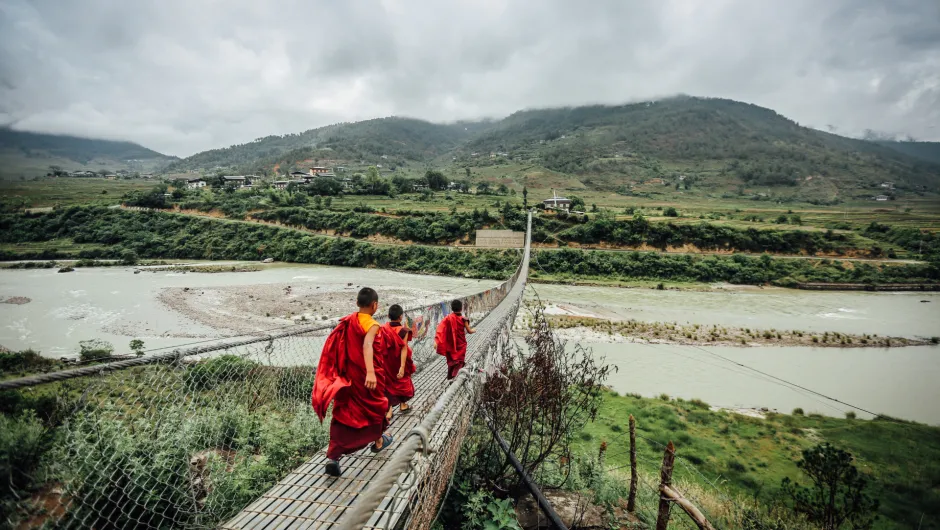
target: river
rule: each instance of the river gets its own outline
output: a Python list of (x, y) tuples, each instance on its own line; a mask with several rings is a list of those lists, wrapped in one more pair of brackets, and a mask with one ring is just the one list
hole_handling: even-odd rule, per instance
[[(63, 275), (53, 270), (0, 270), (0, 299), (15, 296), (31, 298), (29, 304), (0, 304), (0, 344), (13, 350), (31, 348), (51, 357), (76, 353), (79, 341), (95, 338), (109, 341), (123, 354), (130, 339), (143, 338), (148, 348), (172, 346), (237, 334), (218, 329), (166, 306), (158, 297), (162, 291), (185, 288), (205, 290), (207, 302), (197, 308), (232, 318), (243, 318), (225, 300), (209, 293), (226, 289), (278, 295), (286, 283), (303, 295), (302, 288), (332, 290), (352, 300), (359, 282), (383, 289), (413, 290), (425, 298), (459, 296), (486, 289), (498, 282), (406, 274), (387, 271), (277, 264), (257, 272), (227, 273), (134, 272), (126, 267), (81, 269)], [(849, 409), (714, 357), (713, 353), (872, 411), (940, 425), (940, 346), (896, 348), (718, 347), (628, 344), (584, 343), (620, 369), (608, 382), (617, 392), (656, 396), (663, 393), (688, 399), (699, 398), (713, 405), (728, 407), (766, 407), (789, 413), (793, 408), (839, 416)], [(708, 292), (539, 285), (531, 285), (528, 295), (577, 312), (611, 318), (801, 330), (914, 337), (940, 335), (940, 293), (817, 292), (779, 289), (733, 288)], [(272, 325), (290, 323), (275, 316), (270, 318)]]
[[(840, 416), (851, 409), (729, 362), (734, 361), (876, 413), (940, 425), (940, 345), (896, 348), (729, 347), (615, 343), (581, 343), (619, 369), (607, 383), (620, 393), (637, 393), (649, 397), (665, 394), (686, 399), (699, 398), (714, 406), (776, 409), (788, 413), (798, 406), (808, 412)], [(830, 292), (748, 287), (709, 291), (688, 291), (542, 285), (532, 285), (528, 295), (573, 313), (617, 319), (727, 325), (760, 329), (797, 330), (910, 337), (940, 336), (940, 293), (867, 292)], [(859, 418), (872, 417), (861, 411), (856, 411)]]
[[(200, 308), (216, 318), (224, 311), (223, 316), (240, 321), (248, 319), (250, 307), (225, 307), (225, 298), (218, 297), (220, 290), (243, 289), (283, 297), (282, 286), (290, 284), (295, 295), (312, 286), (327, 292), (338, 292), (348, 299), (348, 312), (355, 310), (355, 293), (360, 283), (375, 287), (381, 296), (384, 289), (397, 289), (420, 294), (420, 303), (430, 303), (451, 295), (461, 296), (484, 290), (500, 282), (398, 273), (383, 270), (276, 264), (255, 272), (200, 273), (172, 271), (134, 273), (134, 267), (81, 268), (69, 273), (57, 273), (57, 269), (0, 270), (0, 300), (10, 297), (26, 297), (31, 301), (21, 305), (0, 303), (0, 345), (12, 350), (31, 348), (51, 357), (76, 354), (81, 340), (100, 339), (113, 343), (116, 353), (129, 353), (127, 346), (131, 338), (143, 339), (148, 349), (178, 345), (242, 334), (237, 332), (208, 325), (170, 308), (157, 297), (162, 291), (189, 288), (193, 290), (206, 289), (208, 301)], [(261, 315), (253, 329), (268, 329), (289, 324), (290, 320)], [(338, 316), (347, 309), (345, 304), (329, 316)], [(386, 310), (389, 302), (379, 299)]]

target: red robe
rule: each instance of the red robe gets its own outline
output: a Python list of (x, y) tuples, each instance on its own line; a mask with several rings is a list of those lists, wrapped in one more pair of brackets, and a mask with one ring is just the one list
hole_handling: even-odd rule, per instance
[(455, 378), (460, 369), (464, 367), (467, 347), (465, 321), (461, 313), (455, 312), (445, 317), (438, 326), (435, 338), (437, 346), (437, 353), (446, 357), (448, 368), (447, 380)]
[[(390, 321), (381, 327), (382, 340), (385, 347), (384, 365), (387, 378), (386, 385), (386, 395), (389, 401), (389, 406), (394, 406), (406, 402), (414, 396), (415, 391), (413, 382), (411, 377), (416, 371), (412, 356), (412, 349), (407, 344), (410, 337), (410, 332), (400, 325), (394, 327)], [(396, 378), (401, 366), (401, 351), (403, 347), (407, 347), (407, 352), (404, 375), (401, 379)]]
[(380, 438), (387, 426), (386, 414), (389, 402), (385, 396), (385, 374), (381, 357), (382, 345), (378, 332), (373, 344), (373, 363), (377, 382), (376, 389), (370, 390), (365, 387), (366, 372), (363, 343), (367, 332), (359, 322), (358, 312), (343, 318), (327, 338), (319, 362), (311, 399), (312, 405), (322, 422), (330, 405), (333, 401), (333, 412), (330, 430), (330, 442), (327, 453), (328, 458), (336, 460), (343, 455), (355, 452)]

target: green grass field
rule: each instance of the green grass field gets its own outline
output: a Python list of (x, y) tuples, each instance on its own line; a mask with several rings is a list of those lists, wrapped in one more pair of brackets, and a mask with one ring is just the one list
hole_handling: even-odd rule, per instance
[(795, 464), (804, 449), (826, 441), (853, 454), (857, 468), (871, 476), (871, 493), (881, 501), (879, 528), (916, 528), (923, 514), (923, 528), (940, 528), (940, 428), (918, 424), (885, 420), (871, 421), (770, 413), (765, 420), (727, 412), (712, 412), (703, 402), (618, 396), (615, 392), (606, 392), (597, 419), (585, 427), (576, 442), (576, 449), (588, 455), (597, 455), (600, 444), (607, 441), (606, 465), (613, 467), (629, 466), (628, 418), (632, 413), (637, 421), (639, 467), (646, 473), (656, 473), (663, 456), (663, 444), (673, 441), (679, 457), (685, 459), (685, 464), (676, 466), (676, 476), (704, 484), (704, 479), (688, 468), (689, 464), (731, 493), (768, 499), (779, 489), (781, 481), (785, 476), (806, 484)]
[(40, 208), (58, 205), (63, 206), (75, 204), (117, 204), (125, 193), (132, 191), (152, 188), (156, 183), (150, 180), (112, 180), (93, 178), (42, 178), (34, 181), (0, 181), (0, 194), (4, 199), (21, 198), (26, 200), (29, 208)]
[(47, 251), (55, 251), (72, 254), (76, 254), (83, 250), (93, 250), (106, 248), (106, 245), (87, 243), (77, 244), (66, 238), (50, 241), (22, 243), (4, 243), (0, 244), (0, 252), (27, 253), (31, 253)]

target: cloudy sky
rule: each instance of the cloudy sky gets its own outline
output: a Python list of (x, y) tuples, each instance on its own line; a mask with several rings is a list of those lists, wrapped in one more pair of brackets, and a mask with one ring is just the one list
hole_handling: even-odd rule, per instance
[(459, 0), (1, 0), (0, 5), (0, 122), (20, 129), (132, 140), (159, 151), (182, 156), (271, 134), (297, 132), (330, 123), (396, 115), (446, 121), (487, 116), (500, 117), (523, 108), (643, 100), (679, 93), (730, 98), (767, 106), (803, 124), (855, 136), (869, 129), (940, 142), (940, 0)]

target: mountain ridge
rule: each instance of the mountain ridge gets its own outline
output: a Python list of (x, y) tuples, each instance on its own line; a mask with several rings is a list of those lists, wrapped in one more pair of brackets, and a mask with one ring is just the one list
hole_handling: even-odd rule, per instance
[(48, 172), (50, 166), (58, 166), (65, 170), (115, 170), (153, 171), (161, 169), (176, 158), (158, 152), (132, 142), (83, 137), (70, 135), (52, 134), (16, 130), (9, 127), (0, 127), (0, 176), (9, 177), (22, 177), (43, 175)]

